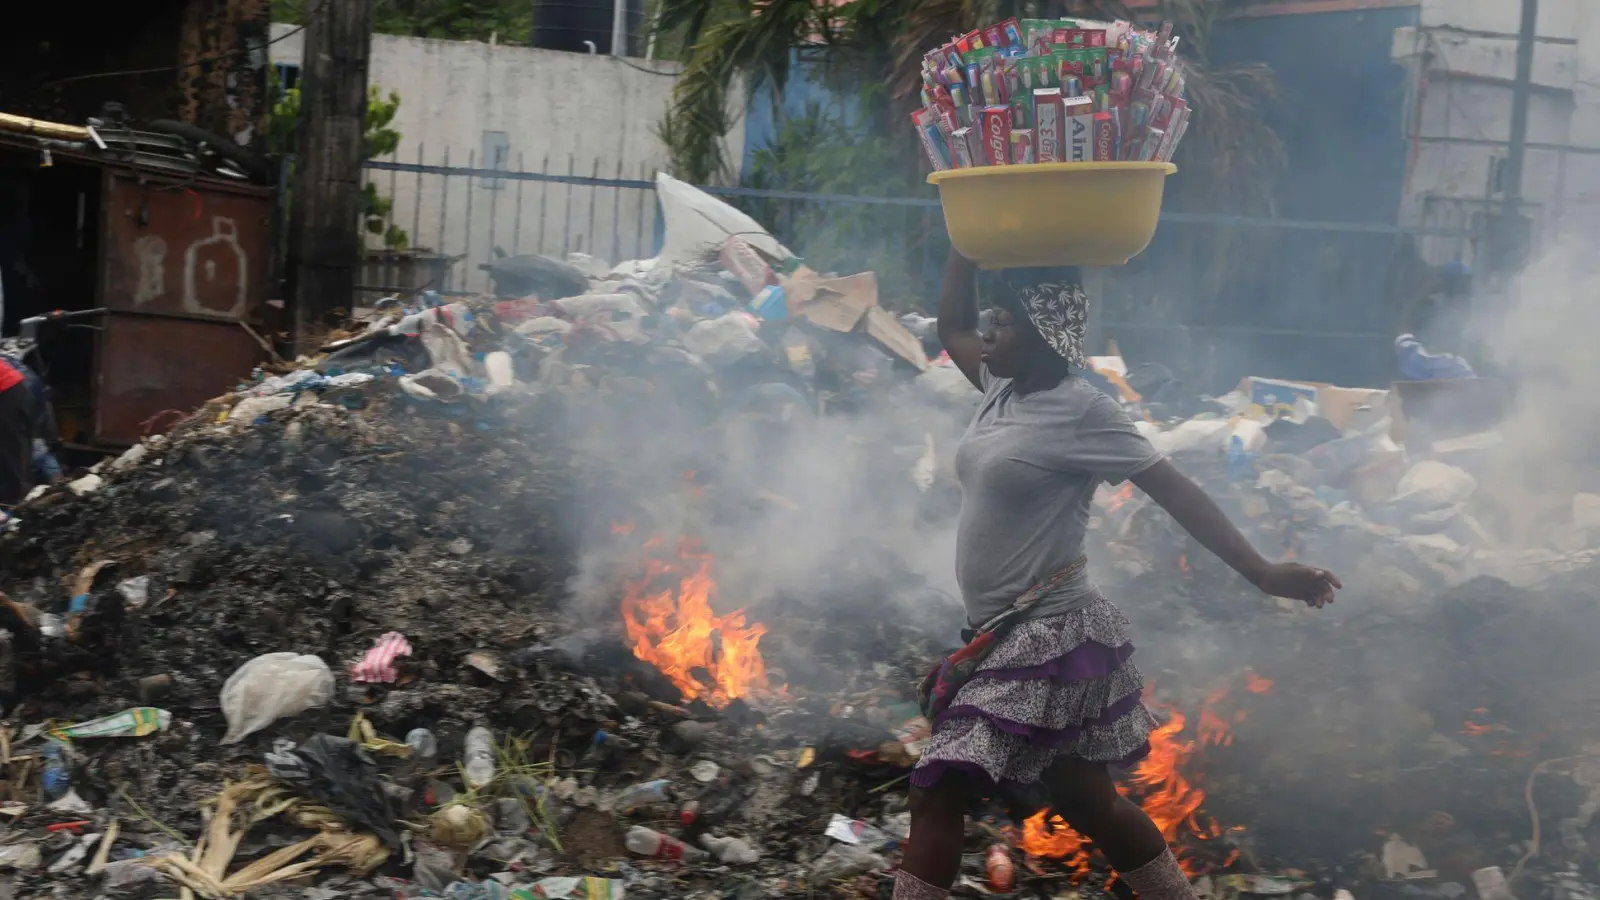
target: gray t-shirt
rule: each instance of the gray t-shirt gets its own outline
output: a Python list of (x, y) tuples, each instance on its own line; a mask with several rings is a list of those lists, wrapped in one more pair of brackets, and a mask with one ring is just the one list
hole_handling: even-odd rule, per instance
[(1010, 379), (995, 378), (983, 367), (984, 400), (957, 448), (955, 463), (962, 494), (956, 553), (957, 574), (970, 624), (976, 627), (1011, 606), (1026, 590), (1082, 555), (1093, 496), (1100, 481), (1117, 484), (1148, 469), (1164, 457), (1136, 429), (1118, 403), (1080, 377), (1070, 376), (1050, 390), (1018, 396)]

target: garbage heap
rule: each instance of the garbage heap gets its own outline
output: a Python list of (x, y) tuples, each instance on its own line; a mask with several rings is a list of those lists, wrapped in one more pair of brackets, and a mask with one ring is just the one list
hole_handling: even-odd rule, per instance
[[(867, 276), (813, 274), (748, 219), (688, 187), (662, 180), (668, 238), (660, 259), (606, 267), (586, 258), (501, 260), (495, 297), (394, 299), (360, 315), (315, 358), (273, 367), (123, 455), (29, 499), (0, 535), (1, 651), (2, 876), (19, 896), (381, 897), (883, 896), (908, 824), (907, 777), (929, 731), (910, 700), (912, 683), (953, 640), (960, 614), (913, 558), (947, 532), (956, 497), (949, 456), (974, 399), (951, 366), (923, 352), (925, 320), (885, 314)], [(1469, 881), (1489, 900), (1495, 868), (1582, 897), (1591, 758), (1584, 750), (1582, 637), (1597, 626), (1594, 582), (1572, 557), (1521, 589), (1474, 573), (1418, 534), (1464, 526), (1460, 479), (1402, 454), (1404, 487), (1353, 498), (1318, 466), (1316, 449), (1357, 437), (1368, 462), (1392, 451), (1355, 423), (1303, 451), (1281, 433), (1309, 427), (1310, 409), (1258, 413), (1247, 390), (1198, 416), (1173, 416), (1147, 395), (1125, 397), (1183, 468), (1208, 485), (1266, 548), (1341, 567), (1362, 616), (1315, 616), (1262, 597), (1217, 567), (1132, 492), (1106, 489), (1097, 499), (1096, 575), (1133, 617), (1163, 725), (1128, 784), (1210, 893), (1460, 895)], [(864, 458), (863, 528), (805, 579), (742, 611), (715, 603), (719, 566), (776, 567), (779, 558), (716, 556), (756, 509), (802, 518), (823, 499), (773, 481), (783, 443), (817, 431), (838, 436), (836, 454)], [(976, 800), (959, 892), (1056, 896), (1107, 885), (1105, 865), (1030, 791)], [(1548, 838), (1524, 867), (1524, 781), (1538, 759), (1534, 788)]]

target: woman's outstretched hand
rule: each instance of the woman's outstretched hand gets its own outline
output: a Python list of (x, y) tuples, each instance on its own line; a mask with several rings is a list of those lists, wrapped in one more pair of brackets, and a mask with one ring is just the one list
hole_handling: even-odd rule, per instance
[(1329, 571), (1294, 563), (1278, 563), (1267, 566), (1255, 581), (1257, 587), (1268, 595), (1301, 601), (1314, 608), (1320, 608), (1334, 602), (1336, 590), (1343, 588), (1342, 582)]

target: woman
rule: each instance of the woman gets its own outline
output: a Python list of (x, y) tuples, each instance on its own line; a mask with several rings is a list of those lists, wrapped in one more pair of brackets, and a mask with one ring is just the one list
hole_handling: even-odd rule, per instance
[(967, 802), (971, 793), (1003, 781), (1043, 782), (1059, 815), (1095, 845), (1143, 900), (1190, 898), (1192, 889), (1156, 826), (1136, 805), (1117, 794), (1108, 766), (1127, 766), (1144, 755), (1155, 719), (1141, 704), (1142, 677), (1131, 663), (1126, 620), (1086, 577), (1082, 549), (1093, 495), (1098, 483), (1132, 480), (1201, 543), (1264, 592), (1322, 607), (1342, 585), (1330, 572), (1296, 564), (1267, 562), (1230, 523), (1219, 507), (1143, 438), (1117, 403), (1080, 378), (1087, 304), (1074, 270), (1065, 279), (1037, 269), (1001, 272), (998, 304), (980, 335), (972, 264), (951, 252), (938, 311), (938, 332), (954, 363), (985, 396), (955, 455), (962, 497), (955, 564), (974, 639), (923, 684), (924, 709), (936, 718), (933, 736), (913, 775), (912, 826), (894, 893), (895, 900), (943, 900), (960, 867)]

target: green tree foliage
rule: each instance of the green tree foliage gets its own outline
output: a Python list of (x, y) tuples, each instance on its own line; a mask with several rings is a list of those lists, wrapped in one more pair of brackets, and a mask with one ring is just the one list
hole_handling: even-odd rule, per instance
[[(776, 228), (787, 245), (814, 266), (841, 273), (875, 271), (885, 306), (894, 309), (925, 305), (922, 290), (929, 266), (941, 266), (947, 247), (938, 210), (898, 205), (758, 199), (746, 199), (741, 204), (753, 217)], [(915, 197), (922, 180), (920, 172), (905, 165), (895, 140), (881, 134), (864, 133), (814, 106), (803, 115), (786, 119), (771, 144), (755, 152), (742, 185), (753, 188), (868, 197)], [(863, 89), (863, 102), (870, 102), (885, 89), (881, 84)]]
[[(364, 116), (364, 135), (365, 159), (375, 159), (393, 154), (402, 135), (391, 126), (401, 102), (398, 93), (390, 91), (386, 97), (375, 85), (369, 88), (368, 104)], [(279, 154), (295, 153), (300, 115), (300, 92), (297, 87), (281, 92), (269, 116), (267, 133), (270, 151)], [(364, 223), (368, 232), (381, 237), (386, 248), (403, 250), (409, 243), (409, 234), (388, 221), (393, 205), (392, 199), (380, 195), (373, 183), (369, 182), (364, 186)]]
[[(374, 31), (379, 33), (442, 39), (488, 41), (493, 36), (503, 43), (527, 42), (530, 36), (532, 17), (532, 0), (374, 0)], [(290, 24), (303, 24), (308, 12), (321, 3), (335, 0), (272, 0), (272, 21)]]

